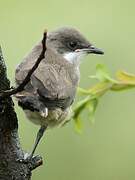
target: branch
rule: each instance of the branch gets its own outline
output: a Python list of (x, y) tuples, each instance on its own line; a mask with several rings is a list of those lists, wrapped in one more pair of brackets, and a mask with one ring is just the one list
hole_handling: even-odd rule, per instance
[(42, 51), (39, 57), (36, 62), (26, 76), (22, 83), (17, 87), (13, 89), (5, 90), (7, 91), (2, 91), (0, 94), (0, 99), (3, 99), (15, 94), (24, 90), (25, 86), (27, 85), (30, 80), (31, 76), (33, 73), (37, 68), (42, 60), (43, 59), (45, 58), (46, 46), (47, 31), (45, 31), (43, 35), (42, 44)]
[(17, 116), (14, 110), (14, 104), (12, 100), (11, 95), (15, 94), (18, 92), (22, 91), (26, 85), (30, 80), (32, 74), (36, 69), (41, 61), (41, 60), (45, 58), (46, 46), (46, 41), (47, 33), (45, 32), (43, 37), (42, 44), (43, 48), (41, 54), (32, 68), (28, 73), (26, 77), (22, 83), (16, 88), (14, 89), (10, 89), (10, 83), (8, 79), (7, 78), (6, 68), (2, 54), (1, 47), (0, 50), (0, 92), (1, 90), (0, 97), (0, 179), (5, 180), (30, 180), (31, 178), (31, 171), (36, 168), (42, 164), (42, 159), (40, 156), (36, 156), (32, 158), (30, 162), (26, 164), (25, 163), (21, 163), (16, 160), (25, 158), (24, 157), (24, 153), (20, 145), (18, 134), (18, 121)]

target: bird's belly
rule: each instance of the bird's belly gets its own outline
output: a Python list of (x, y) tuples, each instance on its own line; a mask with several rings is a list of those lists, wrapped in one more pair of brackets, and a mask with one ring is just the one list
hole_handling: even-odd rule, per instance
[(48, 112), (48, 116), (46, 117), (42, 117), (40, 113), (36, 111), (34, 112), (33, 112), (29, 110), (25, 110), (25, 115), (26, 113), (27, 118), (35, 124), (43, 126), (44, 125), (50, 127), (48, 128), (54, 127), (59, 125), (61, 126), (71, 119), (70, 117), (72, 113), (71, 108), (67, 108), (67, 109), (63, 111), (62, 109), (58, 108), (54, 110), (49, 110)]

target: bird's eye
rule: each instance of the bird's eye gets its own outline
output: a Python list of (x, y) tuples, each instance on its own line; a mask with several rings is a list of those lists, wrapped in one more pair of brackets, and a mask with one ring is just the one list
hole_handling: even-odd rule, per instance
[(75, 41), (70, 41), (68, 45), (69, 45), (69, 48), (74, 49), (77, 47), (77, 42)]

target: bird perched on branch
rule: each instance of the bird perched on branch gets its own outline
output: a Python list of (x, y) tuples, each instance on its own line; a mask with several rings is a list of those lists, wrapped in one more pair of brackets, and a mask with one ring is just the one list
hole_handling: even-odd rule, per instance
[[(67, 27), (63, 27), (65, 28), (60, 28), (47, 34), (45, 58), (41, 61), (37, 69), (33, 73), (29, 82), (25, 87), (23, 91), (18, 93), (15, 95), (18, 101), (18, 105), (22, 107), (28, 119), (34, 123), (41, 126), (40, 128), (32, 151), (28, 159), (32, 158), (32, 157), (39, 142), (44, 132), (47, 128), (52, 127), (59, 125), (63, 125), (68, 119), (70, 112), (72, 103), (74, 102), (76, 91), (78, 84), (80, 75), (79, 68), (81, 58), (88, 54), (103, 54), (102, 50), (97, 48), (90, 43), (79, 31), (73, 28)], [(42, 51), (42, 44), (40, 41), (23, 60), (18, 66), (15, 74), (16, 84), (20, 85), (30, 70), (36, 62)]]

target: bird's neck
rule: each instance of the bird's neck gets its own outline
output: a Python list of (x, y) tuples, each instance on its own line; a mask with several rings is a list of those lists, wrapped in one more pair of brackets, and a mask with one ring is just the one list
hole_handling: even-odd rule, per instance
[(79, 52), (81, 53), (75, 52), (69, 52), (65, 53), (63, 57), (69, 62), (77, 67), (79, 67), (81, 60), (85, 55), (86, 54)]

